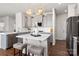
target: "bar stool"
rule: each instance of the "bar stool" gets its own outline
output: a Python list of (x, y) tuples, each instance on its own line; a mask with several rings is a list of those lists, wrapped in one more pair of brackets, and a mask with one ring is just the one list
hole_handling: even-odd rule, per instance
[[(14, 56), (19, 53), (20, 56), (22, 56), (22, 52), (24, 48), (27, 50), (27, 45), (19, 42), (14, 44), (13, 45), (14, 50)], [(19, 50), (19, 52), (17, 53), (15, 53), (16, 52), (15, 49)]]
[(44, 48), (39, 46), (40, 47), (36, 46), (30, 46), (28, 49), (28, 53), (30, 54), (31, 52), (32, 56), (34, 55), (41, 56), (45, 55), (44, 54)]

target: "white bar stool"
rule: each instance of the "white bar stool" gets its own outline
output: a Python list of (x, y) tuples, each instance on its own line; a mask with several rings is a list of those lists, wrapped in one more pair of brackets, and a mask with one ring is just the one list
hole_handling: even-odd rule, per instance
[[(14, 44), (13, 43), (14, 52), (14, 56), (19, 53), (20, 56), (22, 56), (22, 52), (24, 48), (25, 48), (27, 52), (27, 45), (19, 42)], [(17, 54), (15, 50), (16, 49), (20, 50), (19, 51)]]
[(32, 55), (43, 56), (44, 54), (44, 48), (40, 46), (30, 46), (28, 49), (28, 53), (31, 53)]

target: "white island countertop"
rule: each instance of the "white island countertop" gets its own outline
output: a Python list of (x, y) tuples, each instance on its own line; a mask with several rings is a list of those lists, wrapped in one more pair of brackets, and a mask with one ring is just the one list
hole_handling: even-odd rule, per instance
[(29, 33), (30, 34), (26, 34), (15, 36), (19, 38), (24, 38), (32, 40), (37, 40), (42, 41), (46, 40), (50, 35), (51, 37), (51, 34), (41, 34), (43, 33), (39, 34), (42, 36), (35, 37), (33, 36)]

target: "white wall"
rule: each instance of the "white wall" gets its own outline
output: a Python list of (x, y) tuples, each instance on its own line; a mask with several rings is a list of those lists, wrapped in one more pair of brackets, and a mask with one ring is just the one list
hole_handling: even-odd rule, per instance
[(61, 15), (57, 15), (56, 24), (56, 39), (59, 40), (65, 40), (66, 38), (66, 26), (67, 14), (63, 14)]

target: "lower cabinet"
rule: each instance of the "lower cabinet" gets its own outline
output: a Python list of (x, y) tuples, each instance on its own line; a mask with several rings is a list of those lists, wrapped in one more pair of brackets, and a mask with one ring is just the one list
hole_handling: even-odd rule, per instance
[(0, 34), (0, 48), (5, 49), (12, 48), (14, 43), (21, 42), (22, 42), (22, 39), (18, 40), (19, 39), (15, 37), (18, 35), (26, 34), (26, 32), (23, 32), (21, 33), (12, 34), (14, 33), (11, 34), (5, 33)]
[(13, 47), (13, 44), (17, 42), (16, 37), (16, 35), (14, 34), (1, 34), (0, 37), (1, 35), (0, 40), (0, 48), (5, 49)]
[(2, 49), (6, 49), (7, 47), (7, 35), (5, 34), (0, 34), (1, 35), (0, 40), (1, 38), (1, 47)]
[(16, 37), (15, 34), (8, 34), (7, 37), (7, 48), (9, 48), (13, 47), (13, 44), (16, 43), (15, 39), (16, 41)]

